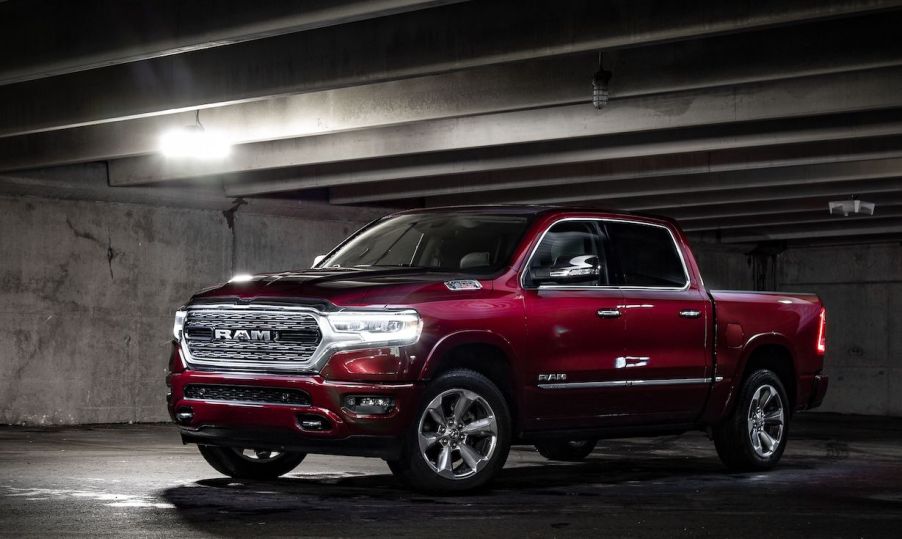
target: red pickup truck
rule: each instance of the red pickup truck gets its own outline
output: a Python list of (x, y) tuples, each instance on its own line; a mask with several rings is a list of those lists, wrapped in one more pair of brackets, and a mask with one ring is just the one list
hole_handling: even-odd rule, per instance
[(291, 471), (309, 452), (381, 457), (404, 483), (426, 491), (455, 492), (482, 486), (503, 467), (511, 444), (532, 444), (548, 459), (577, 460), (588, 456), (598, 439), (707, 430), (723, 462), (731, 469), (760, 470), (775, 466), (785, 449), (792, 413), (821, 404), (829, 380), (821, 374), (825, 349), (825, 309), (814, 294), (707, 291), (684, 235), (670, 219), (599, 211), (530, 206), (434, 208), (403, 212), (377, 220), (351, 236), (307, 270), (242, 276), (198, 294), (176, 313), (167, 400), (184, 442), (197, 444), (202, 455), (218, 472), (238, 478), (271, 479)]

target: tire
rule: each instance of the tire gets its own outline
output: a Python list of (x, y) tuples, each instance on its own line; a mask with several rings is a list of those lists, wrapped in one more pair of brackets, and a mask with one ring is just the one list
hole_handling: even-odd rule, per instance
[[(411, 427), (404, 441), (401, 459), (387, 462), (393, 474), (404, 484), (417, 490), (438, 494), (463, 492), (484, 486), (501, 470), (507, 458), (510, 446), (511, 419), (507, 403), (501, 392), (488, 378), (474, 371), (459, 369), (450, 371), (438, 377), (428, 385)], [(458, 411), (458, 403), (463, 407)]]
[(550, 440), (536, 443), (535, 447), (542, 456), (549, 460), (574, 462), (583, 460), (594, 450), (597, 440)]
[(199, 445), (198, 449), (206, 461), (217, 471), (224, 475), (238, 479), (263, 480), (273, 480), (289, 472), (298, 466), (305, 457), (306, 453), (278, 452), (269, 452), (262, 450), (254, 450), (204, 445)]
[(786, 392), (778, 376), (770, 370), (759, 370), (754, 372), (744, 381), (734, 410), (724, 422), (713, 429), (713, 437), (719, 457), (728, 468), (735, 471), (759, 471), (773, 468), (779, 461), (786, 447), (789, 432), (788, 428), (791, 409)]

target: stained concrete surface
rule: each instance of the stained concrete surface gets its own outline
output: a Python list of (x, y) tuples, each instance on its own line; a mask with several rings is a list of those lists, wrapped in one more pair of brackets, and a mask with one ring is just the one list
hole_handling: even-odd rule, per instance
[[(827, 308), (827, 350), (823, 372), (831, 377), (830, 388), (820, 411), (869, 415), (902, 416), (902, 318), (897, 315), (902, 309), (902, 242), (874, 244), (815, 246), (791, 246), (775, 257), (768, 281), (779, 291), (816, 293)], [(692, 245), (706, 284), (710, 289), (751, 289), (755, 285), (746, 255), (754, 246), (722, 245), (699, 242)]]
[[(104, 165), (86, 165), (26, 178), (0, 177), (0, 327), (5, 328), (7, 346), (0, 347), (0, 424), (46, 425), (159, 421), (166, 419), (163, 384), (174, 310), (195, 291), (228, 278), (235, 272), (272, 271), (303, 267), (368, 220), (389, 210), (284, 201), (251, 200), (239, 207), (231, 224), (222, 211), (235, 203), (208, 189), (161, 193), (151, 188), (109, 188)], [(902, 309), (902, 245), (892, 244), (791, 248), (777, 257), (775, 279), (778, 289), (819, 293), (828, 307), (828, 347), (824, 370), (832, 380), (822, 411), (902, 416), (902, 319), (895, 314)], [(715, 288), (748, 288), (754, 285), (745, 253), (752, 247), (698, 243), (693, 247), (708, 285)]]
[(676, 437), (606, 441), (583, 463), (549, 463), (530, 448), (513, 449), (506, 468), (490, 490), (467, 496), (438, 497), (411, 492), (399, 487), (381, 460), (343, 457), (311, 456), (287, 477), (273, 482), (247, 482), (225, 479), (206, 465), (193, 446), (182, 446), (171, 424), (50, 428), (0, 427), (0, 534), (11, 536), (54, 536), (85, 535), (186, 537), (214, 535), (240, 537), (267, 535), (440, 537), (551, 536), (677, 537), (682, 536), (749, 537), (896, 537), (902, 524), (902, 420), (811, 413), (796, 418), (790, 444), (780, 467), (768, 473), (726, 473), (703, 433), (691, 433)]
[[(2, 196), (4, 185), (0, 178), (0, 323), (7, 338), (0, 350), (0, 423), (40, 425), (161, 421), (167, 419), (163, 381), (170, 348), (173, 312), (198, 290), (227, 280), (233, 273), (271, 271), (309, 267), (316, 255), (327, 251), (373, 216), (365, 210), (306, 208), (299, 206), (285, 215), (262, 214), (253, 202), (241, 206), (230, 223), (222, 211), (114, 202)], [(84, 182), (97, 179), (88, 174)]]

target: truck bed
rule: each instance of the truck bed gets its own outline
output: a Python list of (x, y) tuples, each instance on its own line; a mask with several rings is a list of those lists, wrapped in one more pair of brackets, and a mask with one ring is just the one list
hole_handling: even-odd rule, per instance
[[(762, 345), (772, 344), (790, 350), (795, 360), (784, 364), (795, 365), (798, 387), (794, 396), (796, 408), (806, 408), (816, 391), (814, 378), (823, 369), (823, 355), (818, 353), (819, 332), (823, 306), (817, 295), (808, 293), (764, 292), (718, 290), (709, 292), (715, 306), (716, 332), (716, 375), (728, 382), (723, 386), (732, 386), (733, 379), (740, 375), (749, 357), (746, 351), (758, 349), (758, 354), (767, 354), (767, 348), (757, 349)], [(729, 405), (729, 397), (725, 396), (725, 400)]]

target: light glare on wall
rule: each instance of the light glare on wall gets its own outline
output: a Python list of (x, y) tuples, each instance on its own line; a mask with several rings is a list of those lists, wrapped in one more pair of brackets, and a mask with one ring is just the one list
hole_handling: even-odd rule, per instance
[(228, 156), (231, 150), (231, 142), (221, 133), (206, 130), (201, 126), (197, 125), (168, 131), (162, 134), (160, 140), (160, 150), (164, 156), (174, 158), (215, 159), (220, 159)]

